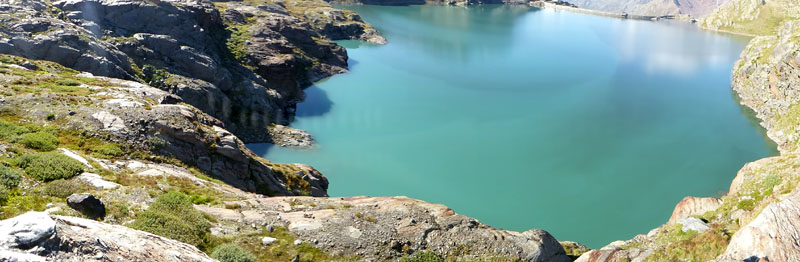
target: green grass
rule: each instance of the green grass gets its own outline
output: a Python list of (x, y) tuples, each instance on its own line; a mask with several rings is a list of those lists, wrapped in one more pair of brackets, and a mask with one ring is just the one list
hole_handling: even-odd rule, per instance
[(125, 152), (117, 145), (108, 143), (110, 144), (103, 144), (95, 147), (91, 149), (93, 153), (93, 156), (101, 158), (113, 158), (122, 156)]
[[(656, 249), (651, 256), (647, 257), (646, 261), (708, 261), (714, 259), (722, 253), (729, 243), (732, 234), (721, 227), (716, 225), (711, 225), (713, 229), (697, 234), (694, 230), (694, 234), (685, 234), (674, 241), (670, 242), (666, 245)], [(677, 231), (682, 231), (678, 227)]]
[(431, 251), (425, 250), (414, 253), (414, 254), (409, 256), (405, 256), (400, 259), (400, 262), (444, 262), (444, 259)]
[(247, 56), (246, 41), (250, 38), (249, 27), (248, 23), (243, 25), (233, 25), (229, 26), (230, 36), (226, 42), (226, 46), (235, 59), (240, 62), (245, 61)]
[(249, 252), (234, 244), (224, 244), (215, 248), (211, 255), (211, 257), (220, 261), (221, 262), (255, 262), (256, 260), (255, 256)]
[(66, 179), (78, 175), (84, 171), (84, 166), (78, 161), (60, 153), (52, 152), (45, 153), (40, 153), (28, 154), (18, 157), (15, 162), (17, 166), (23, 169), (28, 176), (37, 180), (46, 182), (61, 179)]
[(210, 236), (210, 231), (211, 224), (204, 214), (193, 207), (190, 198), (184, 194), (173, 191), (159, 196), (155, 202), (147, 209), (138, 215), (135, 222), (128, 225), (132, 228), (144, 231), (200, 247), (207, 243)]
[(60, 179), (49, 182), (45, 185), (42, 191), (45, 195), (58, 198), (65, 198), (73, 194), (85, 192), (89, 189), (87, 185), (78, 181), (72, 180), (66, 180)]
[(57, 148), (59, 142), (56, 136), (48, 132), (39, 131), (39, 132), (30, 133), (26, 133), (19, 136), (19, 142), (25, 146), (32, 149), (36, 149), (42, 151), (51, 151)]

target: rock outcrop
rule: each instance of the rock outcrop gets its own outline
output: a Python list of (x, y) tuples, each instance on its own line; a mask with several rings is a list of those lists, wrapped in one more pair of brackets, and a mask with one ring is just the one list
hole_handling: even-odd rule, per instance
[(796, 261), (800, 256), (800, 239), (797, 238), (800, 231), (800, 190), (785, 199), (769, 205), (751, 222), (738, 231), (732, 238), (726, 250), (716, 261), (787, 261)]
[(700, 26), (707, 29), (716, 30), (753, 35), (773, 35), (777, 33), (777, 29), (782, 25), (784, 21), (795, 19), (800, 19), (800, 2), (793, 0), (730, 0), (730, 3), (715, 10), (707, 17), (701, 21)]
[(732, 81), (733, 88), (741, 100), (740, 103), (752, 109), (765, 128), (770, 139), (778, 144), (778, 149), (783, 153), (797, 152), (800, 133), (797, 123), (800, 123), (800, 106), (796, 105), (800, 102), (800, 58), (797, 54), (800, 49), (800, 21), (790, 21), (778, 30), (779, 34), (775, 36), (764, 36), (754, 38), (742, 53), (741, 58), (734, 66)]
[(709, 197), (705, 197), (701, 198), (697, 197), (687, 196), (676, 205), (670, 218), (669, 217), (669, 222), (673, 222), (683, 218), (688, 218), (688, 217), (701, 215), (707, 212), (712, 211), (720, 207), (722, 202), (719, 198)]
[(53, 61), (65, 66), (97, 75), (144, 82), (177, 95), (185, 102), (221, 120), (226, 128), (247, 142), (270, 142), (265, 128), (272, 123), (287, 124), (292, 117), (295, 104), (304, 99), (303, 88), (313, 81), (347, 71), (347, 58), (345, 50), (329, 40), (358, 39), (381, 43), (386, 40), (353, 13), (334, 9), (322, 1), (307, 0), (304, 11), (290, 12), (282, 3), (262, 2), (243, 3), (237, 2), (216, 4), (226, 9), (223, 14), (211, 1), (193, 0), (159, 1), (85, 0), (67, 0), (52, 2), (48, 0), (7, 0), (0, 3), (0, 52), (29, 58)]
[(173, 240), (121, 226), (105, 224), (100, 222), (75, 217), (57, 216), (52, 216), (39, 212), (30, 212), (10, 219), (0, 221), (0, 260), (7, 261), (110, 261), (177, 261), (210, 262), (215, 261), (193, 246)]
[(237, 209), (231, 209), (196, 206), (201, 210), (216, 217), (221, 221), (211, 230), (222, 236), (233, 233), (242, 234), (241, 230), (261, 231), (263, 227), (282, 227), (297, 235), (297, 239), (332, 254), (348, 257), (355, 256), (367, 261), (390, 260), (419, 251), (426, 250), (458, 259), (499, 260), (517, 259), (523, 261), (570, 261), (561, 245), (546, 231), (535, 229), (524, 232), (517, 232), (494, 229), (474, 219), (458, 214), (444, 206), (402, 197), (360, 197), (338, 198), (284, 197), (259, 198), (224, 203)]
[(67, 205), (83, 214), (88, 217), (94, 219), (100, 218), (104, 218), (106, 214), (106, 207), (101, 201), (91, 194), (85, 193), (80, 194), (76, 194), (70, 195), (67, 199)]
[(0, 110), (31, 121), (46, 124), (46, 115), (52, 114), (61, 121), (61, 128), (78, 130), (90, 136), (106, 137), (113, 142), (121, 143), (131, 148), (164, 156), (173, 157), (185, 163), (189, 163), (229, 184), (244, 190), (269, 195), (295, 195), (312, 194), (316, 196), (326, 196), (327, 180), (317, 172), (310, 172), (293, 165), (280, 165), (269, 162), (250, 151), (239, 138), (222, 127), (222, 122), (190, 105), (182, 104), (182, 100), (164, 91), (138, 82), (102, 77), (71, 71), (56, 64), (4, 56), (9, 63), (1, 63), (2, 67), (30, 62), (39, 64), (40, 70), (14, 69), (0, 72), (0, 85), (25, 86), (31, 83), (52, 83), (60, 81), (75, 81), (80, 85), (71, 87), (72, 93), (53, 92), (48, 88), (36, 89), (32, 92), (7, 92), (0, 104)]

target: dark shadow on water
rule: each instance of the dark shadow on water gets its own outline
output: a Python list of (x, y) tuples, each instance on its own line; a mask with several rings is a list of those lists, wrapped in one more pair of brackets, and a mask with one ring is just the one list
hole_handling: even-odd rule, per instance
[(305, 99), (302, 103), (298, 104), (297, 108), (296, 117), (302, 117), (321, 116), (330, 111), (334, 104), (329, 98), (326, 91), (323, 90), (315, 85), (313, 85), (304, 90), (306, 95)]
[(359, 64), (361, 63), (356, 60), (351, 58), (350, 58), (348, 60), (348, 69), (350, 70), (352, 70)]
[(774, 156), (779, 154), (776, 143), (770, 139), (767, 135), (767, 131), (761, 124), (761, 120), (756, 116), (756, 112), (750, 108), (746, 106), (741, 104), (741, 99), (735, 91), (731, 87), (731, 92), (735, 103), (739, 106), (741, 112), (746, 118), (752, 127), (753, 126), (756, 130), (756, 131), (764, 137), (765, 141), (765, 145), (770, 155)]
[(254, 143), (250, 144), (246, 144), (247, 149), (248, 148), (256, 154), (260, 156), (264, 156), (268, 153), (270, 149), (272, 149), (275, 145), (271, 143)]

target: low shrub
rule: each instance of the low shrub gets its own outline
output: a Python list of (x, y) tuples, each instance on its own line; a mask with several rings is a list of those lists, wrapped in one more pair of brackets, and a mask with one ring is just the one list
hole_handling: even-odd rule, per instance
[(42, 153), (28, 154), (21, 156), (16, 159), (16, 164), (25, 171), (27, 175), (35, 179), (46, 182), (61, 179), (65, 179), (73, 177), (83, 172), (84, 168), (83, 164), (78, 161), (67, 156), (56, 152), (48, 152), (46, 153)]
[(38, 131), (40, 132), (22, 134), (19, 139), (19, 142), (29, 148), (45, 151), (50, 151), (56, 149), (58, 144), (58, 138), (54, 135), (48, 132)]
[(190, 198), (183, 193), (172, 191), (159, 196), (155, 202), (147, 209), (138, 215), (135, 221), (129, 225), (132, 228), (144, 231), (200, 247), (208, 237), (210, 228), (210, 223), (203, 213), (195, 209), (192, 205)]
[(123, 151), (118, 145), (114, 144), (102, 144), (104, 145), (97, 146), (93, 148), (92, 149), (93, 152), (95, 156), (102, 157), (118, 157), (123, 155), (124, 153)]
[(428, 250), (425, 250), (414, 253), (412, 256), (405, 256), (400, 259), (401, 262), (444, 262), (444, 260), (439, 256), (433, 252)]
[(13, 138), (18, 136), (22, 134), (30, 132), (30, 130), (28, 129), (6, 121), (0, 120), (0, 138), (7, 139)]
[(0, 185), (8, 189), (12, 189), (18, 186), (20, 182), (22, 177), (19, 171), (15, 169), (1, 165), (0, 166)]
[(49, 182), (45, 186), (42, 192), (46, 195), (59, 198), (65, 198), (73, 194), (78, 193), (84, 192), (88, 189), (87, 185), (78, 181), (72, 180), (66, 180), (60, 179)]
[(80, 82), (72, 79), (58, 79), (60, 80), (56, 80), (55, 83), (61, 86), (80, 86), (81, 84)]
[(256, 260), (255, 256), (249, 252), (234, 244), (224, 244), (215, 248), (211, 255), (211, 257), (220, 261), (221, 262), (255, 262)]
[(0, 206), (3, 206), (7, 204), (9, 197), (9, 191), (6, 187), (2, 186), (0, 186)]

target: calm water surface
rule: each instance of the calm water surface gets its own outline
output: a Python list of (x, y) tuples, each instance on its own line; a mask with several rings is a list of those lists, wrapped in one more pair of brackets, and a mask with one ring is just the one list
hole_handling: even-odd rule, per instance
[(737, 170), (745, 163), (774, 153), (773, 148), (734, 100), (729, 84), (731, 67), (748, 39), (698, 31), (690, 25), (614, 19), (558, 11), (491, 5), (466, 8), (439, 6), (386, 7), (378, 6), (348, 6), (379, 29), (391, 43), (381, 46), (342, 41), (349, 50), (351, 73), (336, 76), (307, 89), (308, 99), (300, 105), (293, 127), (308, 130), (317, 138), (318, 146), (311, 150), (297, 150), (250, 144), (251, 149), (273, 161), (309, 163), (321, 171), (331, 180), (331, 196), (367, 195), (380, 196), (403, 195), (445, 205), (495, 227), (521, 231), (533, 228), (546, 229), (559, 239), (580, 241), (596, 248), (614, 240), (630, 238), (666, 222), (675, 204), (685, 196), (716, 196), (726, 191)]

